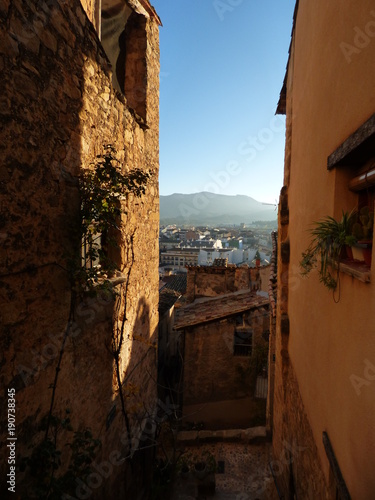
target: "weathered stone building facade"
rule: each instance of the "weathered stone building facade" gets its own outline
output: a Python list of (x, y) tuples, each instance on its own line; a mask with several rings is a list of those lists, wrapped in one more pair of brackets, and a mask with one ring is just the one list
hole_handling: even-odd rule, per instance
[(188, 270), (188, 279), (186, 297), (187, 301), (191, 302), (200, 297), (214, 297), (223, 294), (241, 290), (249, 290), (256, 291), (261, 289), (262, 280), (261, 275), (263, 269), (269, 270), (268, 266), (264, 268), (252, 268), (246, 265), (240, 266), (230, 265), (224, 266), (187, 266)]
[(269, 299), (267, 294), (261, 291), (260, 268), (215, 265), (211, 267), (203, 266), (193, 266), (188, 268), (187, 294), (175, 312), (174, 336), (178, 345), (179, 357), (182, 361), (180, 384), (181, 398), (184, 420), (191, 422), (202, 422), (207, 428), (244, 427), (250, 426), (252, 421), (265, 416), (265, 401), (261, 402), (254, 398), (257, 375), (256, 359), (263, 353), (265, 366), (267, 362), (269, 323)]
[[(0, 179), (0, 240), (1, 364), (2, 408), (6, 407), (7, 389), (15, 389), (16, 409), (17, 460), (44, 438), (39, 424), (50, 411), (53, 393), (53, 414), (62, 419), (69, 408), (73, 430), (90, 429), (103, 445), (95, 459), (98, 471), (84, 484), (77, 484), (72, 497), (87, 494), (92, 497), (107, 498), (144, 498), (142, 470), (130, 469), (130, 455), (137, 468), (137, 449), (144, 442), (139, 439), (156, 406), (156, 355), (158, 310), (158, 232), (159, 214), (158, 189), (159, 53), (158, 30), (160, 21), (147, 0), (131, 0), (127, 2), (63, 0), (5, 0), (0, 3), (0, 144), (1, 152)], [(138, 168), (151, 174), (144, 194), (139, 198), (128, 195), (117, 264), (122, 272), (115, 302), (100, 294), (95, 298), (82, 298), (73, 305), (67, 258), (79, 250), (75, 229), (79, 223), (80, 204), (77, 177), (103, 152), (103, 144), (113, 144), (124, 173)], [(113, 52), (102, 47), (110, 38), (108, 29), (102, 45), (100, 38), (109, 21), (119, 17), (121, 22), (114, 22), (114, 33), (122, 25), (120, 46)], [(123, 340), (118, 358), (119, 371), (125, 408), (123, 413), (112, 347), (115, 334), (123, 324)], [(17, 495), (29, 487), (28, 476), (17, 469)], [(8, 473), (7, 450), (1, 445), (1, 478)], [(71, 438), (71, 433), (62, 429), (57, 440), (61, 450)], [(7, 438), (6, 417), (2, 410), (1, 423), (2, 444)], [(1, 482), (1, 496), (8, 486)], [(134, 489), (136, 476), (139, 482), (137, 494)]]

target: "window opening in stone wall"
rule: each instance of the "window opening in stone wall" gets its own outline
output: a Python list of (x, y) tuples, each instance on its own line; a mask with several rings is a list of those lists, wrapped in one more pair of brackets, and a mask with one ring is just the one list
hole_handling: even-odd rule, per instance
[(341, 144), (328, 158), (327, 165), (328, 170), (337, 169), (336, 176), (336, 198), (335, 203), (337, 211), (351, 211), (354, 207), (357, 211), (355, 223), (352, 228), (352, 234), (359, 241), (347, 250), (347, 258), (339, 269), (363, 281), (370, 281), (369, 273), (372, 263), (373, 235), (374, 204), (375, 200), (375, 113)]
[(124, 0), (102, 0), (100, 26), (99, 32), (102, 45), (112, 66), (113, 75), (112, 82), (114, 88), (125, 95), (128, 106), (134, 110), (142, 119), (146, 121), (146, 83), (147, 79), (146, 58), (147, 39), (146, 34), (146, 17), (133, 11)]
[(82, 266), (86, 269), (92, 269), (100, 264), (100, 258), (99, 256), (102, 250), (102, 234), (98, 234), (93, 240), (92, 244), (89, 243), (86, 238), (82, 238), (81, 250)]
[(252, 331), (248, 330), (244, 330), (236, 329), (234, 333), (233, 356), (240, 356), (247, 357), (252, 355), (252, 340), (253, 336)]
[(237, 327), (244, 326), (244, 319), (243, 314), (240, 314), (236, 316), (235, 321), (236, 321), (236, 325)]
[(375, 157), (365, 163), (365, 164), (349, 182), (349, 189), (358, 194), (358, 201), (357, 212), (358, 210), (357, 220), (353, 226), (352, 232), (358, 241), (356, 245), (352, 247), (353, 259), (363, 263), (371, 269), (372, 258), (373, 236), (374, 212), (375, 190)]

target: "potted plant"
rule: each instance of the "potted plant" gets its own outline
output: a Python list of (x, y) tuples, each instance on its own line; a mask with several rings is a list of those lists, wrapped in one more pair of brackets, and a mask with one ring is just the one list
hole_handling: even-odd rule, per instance
[(352, 226), (352, 235), (356, 238), (357, 242), (352, 246), (353, 257), (355, 260), (364, 261), (369, 266), (371, 266), (372, 248), (374, 213), (366, 206), (364, 206), (357, 215), (357, 219)]
[(320, 280), (329, 290), (336, 290), (340, 262), (343, 258), (343, 253), (346, 245), (353, 246), (357, 241), (356, 237), (352, 234), (352, 228), (354, 224), (356, 216), (356, 211), (346, 212), (343, 211), (341, 220), (337, 220), (332, 217), (328, 216), (314, 223), (314, 227), (310, 231), (312, 236), (312, 240), (306, 251), (302, 253), (302, 258), (300, 262), (303, 275), (308, 275), (312, 269), (317, 268)]

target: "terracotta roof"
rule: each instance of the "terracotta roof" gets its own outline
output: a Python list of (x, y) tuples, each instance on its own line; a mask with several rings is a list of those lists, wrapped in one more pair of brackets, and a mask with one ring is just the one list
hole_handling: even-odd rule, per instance
[(177, 310), (175, 320), (174, 329), (177, 330), (187, 327), (204, 323), (234, 315), (242, 312), (248, 310), (269, 305), (269, 299), (252, 291), (244, 290), (212, 298), (197, 299), (195, 302)]
[(162, 280), (166, 282), (165, 286), (160, 289), (160, 291), (165, 289), (163, 288), (167, 288), (181, 293), (180, 294), (180, 295), (186, 293), (187, 283), (187, 273), (182, 273), (184, 274), (180, 274), (169, 276), (164, 277)]
[(291, 50), (296, 23), (297, 14), (299, 5), (299, 0), (296, 1), (293, 18), (293, 24), (291, 36), (291, 40), (288, 53), (288, 58), (285, 75), (276, 111), (276, 114), (286, 114), (286, 92), (288, 73), (289, 65), (291, 54)]
[(159, 315), (161, 316), (171, 308), (179, 298), (182, 295), (178, 292), (167, 288), (165, 288), (159, 292)]
[(150, 3), (148, 0), (139, 0), (139, 2), (152, 17), (154, 17), (154, 18), (159, 25), (162, 26), (162, 23), (155, 9)]

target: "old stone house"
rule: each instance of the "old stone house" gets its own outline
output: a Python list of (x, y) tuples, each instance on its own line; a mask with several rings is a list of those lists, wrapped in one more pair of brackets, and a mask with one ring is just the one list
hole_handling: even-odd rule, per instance
[(374, 424), (375, 402), (375, 364), (374, 321), (375, 287), (373, 281), (374, 252), (372, 244), (372, 263), (348, 261), (340, 265), (337, 289), (332, 293), (319, 280), (318, 272), (311, 272), (307, 279), (301, 277), (299, 264), (311, 238), (309, 231), (316, 222), (328, 216), (341, 220), (342, 212), (367, 206), (371, 212), (374, 208), (375, 107), (375, 13), (373, 0), (358, 2), (340, 1), (307, 0), (297, 1), (287, 71), (277, 111), (286, 114), (286, 143), (284, 181), (279, 207), (278, 284), (276, 326), (276, 361), (273, 421), (273, 445), (276, 480), (283, 498), (369, 500), (374, 498), (375, 482), (373, 467), (375, 456), (375, 429)]
[[(41, 424), (52, 415), (60, 424), (52, 428), (57, 436), (56, 449), (63, 451), (62, 464), (54, 475), (64, 475), (69, 459), (66, 443), (72, 442), (73, 433), (61, 427), (68, 410), (73, 431), (91, 430), (93, 436), (101, 441), (101, 447), (95, 453), (92, 475), (75, 477), (75, 483), (62, 492), (74, 498), (144, 498), (149, 481), (145, 481), (147, 456), (141, 450), (154, 439), (147, 425), (157, 406), (156, 380), (158, 307), (158, 242), (159, 205), (158, 196), (159, 48), (159, 18), (147, 0), (50, 0), (43, 2), (32, 0), (6, 0), (0, 2), (0, 149), (0, 239), (1, 365), (2, 407), (6, 409), (8, 394), (15, 394), (16, 414), (16, 491), (19, 496), (34, 487), (28, 469), (24, 473), (19, 469), (21, 457), (27, 457), (46, 437)], [(106, 143), (114, 145), (124, 174), (137, 168), (150, 174), (144, 194), (138, 197), (131, 194), (123, 201), (126, 212), (122, 217), (122, 231), (117, 262), (122, 275), (113, 282), (118, 296), (81, 297), (73, 303), (67, 256), (80, 252), (75, 230), (80, 221), (79, 174), (93, 164)], [(1, 477), (9, 473), (9, 450), (4, 444), (9, 436), (6, 418), (2, 412), (1, 427)], [(9, 486), (2, 481), (1, 498)]]
[[(247, 427), (265, 417), (265, 402), (254, 398), (256, 386), (258, 365), (263, 352), (263, 364), (267, 365), (269, 322), (269, 299), (267, 294), (259, 290), (261, 282), (259, 269), (244, 267), (228, 267), (224, 261), (213, 267), (189, 266), (186, 300), (182, 300), (175, 312), (174, 329), (174, 349), (178, 351), (177, 359), (181, 362), (181, 375), (177, 380), (181, 397), (183, 419), (187, 422), (201, 422), (208, 428), (226, 428)], [(257, 394), (266, 398), (266, 379), (264, 379), (264, 394)]]

